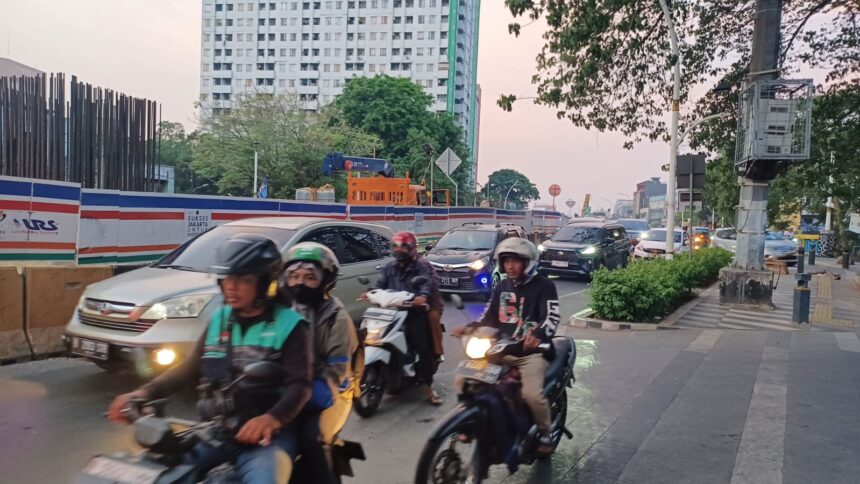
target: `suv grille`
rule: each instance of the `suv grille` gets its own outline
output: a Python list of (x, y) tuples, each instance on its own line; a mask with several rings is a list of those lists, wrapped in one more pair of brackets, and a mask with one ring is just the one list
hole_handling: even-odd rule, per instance
[(78, 314), (81, 324), (108, 329), (140, 333), (144, 332), (153, 326), (157, 322), (153, 320), (146, 320), (130, 321), (129, 317), (135, 308), (134, 304), (128, 303), (109, 301), (87, 298), (84, 303), (84, 308), (78, 310)]
[(541, 256), (541, 260), (553, 261), (557, 261), (576, 262), (578, 259), (578, 255), (576, 251), (563, 250), (553, 249), (547, 249)]

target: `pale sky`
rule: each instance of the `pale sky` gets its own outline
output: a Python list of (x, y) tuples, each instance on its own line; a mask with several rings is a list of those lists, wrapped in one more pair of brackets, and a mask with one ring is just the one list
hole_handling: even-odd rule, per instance
[[(201, 5), (199, 0), (0, 0), (0, 55), (48, 72), (63, 72), (77, 75), (82, 81), (161, 102), (164, 120), (181, 121), (190, 129), (194, 128), (194, 103), (199, 93), (200, 35)], [(585, 192), (591, 192), (593, 207), (606, 207), (619, 198), (631, 198), (635, 184), (652, 176), (665, 176), (658, 167), (668, 159), (668, 144), (639, 143), (632, 151), (623, 149), (624, 135), (582, 130), (555, 118), (554, 109), (536, 106), (527, 101), (519, 101), (511, 114), (503, 111), (495, 105), (499, 95), (507, 92), (528, 97), (535, 92), (530, 80), (541, 44), (542, 25), (538, 23), (525, 27), (519, 39), (509, 35), (506, 28), (512, 17), (501, 0), (482, 1), (478, 77), (482, 91), (478, 181), (483, 183), (492, 171), (502, 168), (514, 168), (528, 176), (538, 187), (545, 203), (549, 203), (548, 186), (556, 182), (563, 189), (558, 201), (559, 209), (566, 210), (562, 201), (572, 197), (580, 208)]]

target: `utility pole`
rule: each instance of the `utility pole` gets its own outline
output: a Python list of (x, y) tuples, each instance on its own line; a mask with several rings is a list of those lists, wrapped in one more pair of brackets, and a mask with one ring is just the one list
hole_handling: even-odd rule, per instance
[[(771, 160), (752, 159), (744, 166), (740, 180), (740, 201), (737, 213), (737, 242), (734, 266), (721, 270), (721, 303), (739, 303), (768, 309), (772, 308), (772, 273), (765, 270), (764, 257), (765, 228), (767, 224), (767, 206), (769, 181), (777, 173), (773, 166), (763, 170), (750, 170), (757, 164), (764, 165), (778, 163)], [(756, 11), (749, 76), (746, 85), (759, 81), (779, 79), (779, 59), (782, 0), (755, 0)]]
[(680, 101), (680, 91), (681, 77), (679, 44), (672, 13), (667, 4), (666, 0), (659, 0), (666, 24), (669, 31), (670, 44), (675, 61), (673, 68), (673, 87), (670, 156), (666, 201), (667, 216), (666, 227), (666, 258), (672, 259), (674, 250), (674, 238), (676, 198), (676, 167), (679, 142), (678, 130)]

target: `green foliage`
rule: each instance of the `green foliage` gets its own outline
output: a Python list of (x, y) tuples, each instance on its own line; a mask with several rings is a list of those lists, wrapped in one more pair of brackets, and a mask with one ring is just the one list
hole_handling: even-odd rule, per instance
[(681, 298), (695, 288), (704, 286), (716, 280), (720, 269), (731, 263), (732, 255), (723, 249), (706, 248), (694, 252), (692, 256), (688, 254), (678, 255), (672, 260), (658, 259), (632, 262), (627, 268), (609, 271), (604, 267), (593, 274), (590, 293), (592, 309), (596, 311), (599, 317), (611, 320), (625, 321), (654, 322), (655, 318), (664, 316), (674, 309)]
[[(471, 155), (462, 129), (450, 113), (430, 111), (434, 100), (423, 88), (406, 78), (396, 78), (387, 76), (352, 78), (332, 105), (336, 110), (335, 119), (341, 119), (348, 125), (378, 137), (382, 145), (375, 156), (392, 160), (397, 177), (407, 174), (419, 182), (423, 179), (430, 185), (430, 158), (434, 159), (449, 147), (464, 161), (451, 177), (461, 186), (460, 202), (472, 204), (473, 197), (468, 187), (471, 168)], [(453, 201), (453, 186), (433, 163), (434, 175), (434, 188), (451, 188)], [(433, 155), (428, 155), (424, 148), (428, 144), (433, 150)]]
[[(621, 132), (637, 141), (643, 138), (654, 140), (669, 137), (664, 115), (670, 109), (671, 67), (675, 62), (669, 43), (669, 34), (659, 1), (624, 0), (559, 1), (555, 0), (505, 0), (506, 5), (514, 16), (524, 19), (509, 25), (509, 32), (516, 35), (538, 18), (547, 24), (544, 46), (537, 58), (537, 71), (532, 80), (537, 90), (537, 103), (556, 108), (558, 117), (568, 119), (576, 126)], [(667, 0), (678, 33), (682, 72), (682, 105), (698, 86), (708, 84), (739, 67), (745, 72), (750, 51), (756, 3), (748, 0)], [(799, 0), (783, 3), (782, 43), (780, 51), (783, 69), (788, 72), (810, 67), (827, 69), (829, 84), (840, 85), (852, 82), (860, 71), (860, 27), (860, 2), (837, 0)], [(503, 95), (498, 104), (509, 111), (516, 97)], [(632, 148), (632, 140), (624, 144)]]
[[(260, 95), (241, 98), (230, 112), (208, 121), (194, 148), (192, 166), (196, 173), (217, 183), (218, 193), (237, 196), (253, 196), (253, 153), (257, 150), (259, 163), (258, 178), (260, 183), (265, 176), (269, 181), (269, 197), (293, 199), (296, 188), (319, 185), (332, 181), (321, 174), (322, 161), (327, 152), (338, 151), (359, 156), (371, 156), (381, 146), (378, 138), (339, 120), (332, 109), (320, 113), (308, 112), (295, 96), (278, 96)], [(346, 195), (341, 189), (340, 196)]]
[(164, 121), (159, 124), (158, 131), (158, 162), (162, 165), (169, 165), (174, 167), (174, 192), (179, 193), (191, 193), (195, 188), (199, 189), (194, 193), (215, 193), (217, 187), (195, 176), (191, 166), (194, 146), (198, 133), (187, 134), (182, 124), (177, 122)]
[[(489, 194), (489, 199), (495, 201), (492, 205), (502, 208), (506, 194), (508, 204), (520, 209), (525, 208), (531, 200), (535, 200), (539, 198), (540, 194), (536, 186), (524, 174), (512, 169), (502, 169), (491, 173), (488, 180)], [(487, 194), (487, 188), (485, 187), (483, 193)]]

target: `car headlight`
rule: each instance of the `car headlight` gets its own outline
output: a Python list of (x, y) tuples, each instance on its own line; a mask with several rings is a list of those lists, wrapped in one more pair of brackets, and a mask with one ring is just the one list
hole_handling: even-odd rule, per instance
[(590, 246), (581, 251), (582, 254), (587, 255), (595, 254), (597, 250), (595, 246)]
[(472, 337), (468, 339), (465, 350), (467, 357), (474, 359), (480, 359), (484, 358), (491, 347), (493, 343), (490, 339), (484, 338)]
[(469, 266), (469, 268), (475, 271), (478, 271), (482, 269), (486, 266), (488, 262), (488, 258), (484, 258), (472, 262)]
[(204, 294), (200, 295), (182, 296), (163, 301), (155, 304), (143, 313), (140, 319), (149, 320), (159, 320), (169, 318), (193, 318), (198, 316), (209, 302), (214, 296), (214, 294)]
[(644, 232), (640, 235), (640, 239), (646, 239), (648, 238), (648, 234), (645, 232)]
[(537, 248), (538, 248), (538, 251), (542, 253), (546, 251), (547, 249), (547, 247), (542, 244), (539, 244)]

